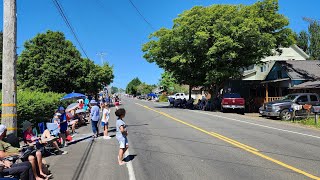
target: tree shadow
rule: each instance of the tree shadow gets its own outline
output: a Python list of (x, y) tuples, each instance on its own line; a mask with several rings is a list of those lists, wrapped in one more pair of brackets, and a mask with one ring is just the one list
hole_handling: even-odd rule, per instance
[(68, 142), (68, 145), (76, 144), (76, 143), (84, 141), (88, 139), (92, 138), (92, 135), (88, 136), (87, 136), (77, 139), (75, 139), (70, 142)]

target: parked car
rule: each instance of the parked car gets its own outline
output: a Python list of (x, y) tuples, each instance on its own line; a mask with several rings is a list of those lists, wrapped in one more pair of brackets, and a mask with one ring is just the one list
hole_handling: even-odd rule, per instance
[[(314, 93), (298, 93), (294, 94), (290, 94), (286, 96), (280, 100), (275, 101), (266, 103), (261, 107), (260, 106), (259, 112), (262, 116), (273, 117), (279, 117), (283, 120), (288, 120), (292, 119), (293, 114), (291, 109), (293, 104), (304, 105), (306, 104), (315, 105), (319, 104), (319, 95)], [(298, 110), (300, 111), (296, 111), (296, 116), (304, 116), (307, 114), (306, 110)]]
[(167, 97), (169, 98), (167, 99), (171, 98), (178, 99), (182, 99), (186, 98), (188, 101), (189, 96), (184, 93), (177, 93), (175, 94)]
[(239, 113), (244, 114), (245, 110), (245, 99), (240, 96), (240, 94), (236, 93), (228, 93), (223, 95), (223, 98), (221, 102), (221, 108), (222, 112), (226, 112), (228, 110), (237, 110)]

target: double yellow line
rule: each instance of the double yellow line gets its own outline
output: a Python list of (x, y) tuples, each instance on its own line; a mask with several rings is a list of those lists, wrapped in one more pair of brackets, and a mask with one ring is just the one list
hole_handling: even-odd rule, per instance
[(303, 175), (312, 179), (320, 180), (320, 177), (311, 174), (299, 169), (280, 161), (263, 154), (256, 149), (247, 145), (241, 143), (237, 141), (224, 136), (220, 134), (214, 132), (210, 132), (201, 128), (181, 120), (174, 117), (168, 114), (140, 104), (138, 103), (134, 103), (149, 110), (153, 111), (162, 115), (168, 118), (197, 130), (221, 140), (230, 144), (234, 145), (234, 146), (244, 150), (262, 158), (270, 161), (283, 167), (291, 170), (295, 172)]

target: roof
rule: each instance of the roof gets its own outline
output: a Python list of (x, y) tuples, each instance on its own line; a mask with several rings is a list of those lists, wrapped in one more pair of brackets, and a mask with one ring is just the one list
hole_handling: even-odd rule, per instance
[(296, 85), (290, 88), (291, 89), (320, 89), (320, 81), (309, 81), (298, 85)]
[(279, 48), (281, 52), (282, 53), (280, 53), (273, 49), (274, 55), (266, 57), (260, 61), (264, 62), (273, 61), (290, 60), (305, 60), (309, 58), (310, 56), (307, 54), (300, 48), (296, 45), (293, 45), (289, 47), (285, 47)]
[(293, 80), (320, 80), (320, 60), (311, 60), (297, 61), (289, 60), (287, 61), (278, 61), (285, 70), (290, 78)]

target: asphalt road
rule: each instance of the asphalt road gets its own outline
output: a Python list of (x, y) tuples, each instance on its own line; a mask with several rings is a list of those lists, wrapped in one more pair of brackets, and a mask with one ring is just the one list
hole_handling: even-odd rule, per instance
[[(169, 108), (162, 104), (130, 99), (123, 99), (123, 107), (128, 111), (125, 120), (128, 126), (129, 151), (131, 160), (127, 165), (117, 166), (117, 157), (118, 145), (115, 138), (109, 140), (99, 139), (95, 140), (79, 179), (120, 179), (142, 180), (185, 179), (208, 179), (223, 180), (227, 179), (234, 180), (242, 179), (247, 180), (274, 179), (278, 180), (285, 179), (320, 179), (320, 131), (287, 124), (277, 121), (249, 118), (245, 116), (234, 114), (225, 114), (217, 112), (192, 111), (188, 110)], [(115, 119), (113, 112), (110, 122), (111, 134), (114, 134)], [(63, 170), (58, 169), (54, 172), (58, 173)], [(74, 149), (78, 146), (84, 146), (75, 144)]]

